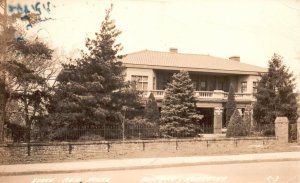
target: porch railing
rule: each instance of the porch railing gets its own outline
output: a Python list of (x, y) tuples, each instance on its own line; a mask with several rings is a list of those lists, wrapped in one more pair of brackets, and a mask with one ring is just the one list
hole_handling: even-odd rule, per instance
[[(214, 99), (227, 100), (228, 96), (228, 92), (225, 92), (221, 90), (216, 90), (212, 91), (195, 91), (195, 96), (199, 99)], [(147, 97), (151, 94), (149, 93), (153, 93), (154, 97), (157, 99), (161, 99), (164, 97), (165, 91), (163, 90), (152, 90), (150, 91), (144, 91), (144, 97)], [(235, 99), (240, 100), (255, 100), (254, 95), (251, 93), (235, 93)]]

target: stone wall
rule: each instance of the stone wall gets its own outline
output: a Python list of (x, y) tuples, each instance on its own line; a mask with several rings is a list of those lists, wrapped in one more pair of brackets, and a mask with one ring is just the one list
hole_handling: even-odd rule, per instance
[(277, 138), (257, 137), (255, 138), (228, 138), (206, 139), (201, 138), (197, 139), (183, 139), (149, 140), (127, 141), (124, 142), (120, 141), (103, 141), (99, 142), (94, 141), (88, 142), (72, 142), (50, 143), (33, 143), (29, 144), (25, 143), (19, 144), (0, 144), (0, 164), (26, 163), (41, 162), (48, 162), (70, 160), (75, 160), (96, 158), (100, 159), (115, 158), (154, 157), (180, 155), (202, 155), (206, 152), (213, 152), (213, 151), (225, 153), (230, 150), (238, 148), (240, 150), (250, 148), (254, 146), (265, 146), (277, 143)]

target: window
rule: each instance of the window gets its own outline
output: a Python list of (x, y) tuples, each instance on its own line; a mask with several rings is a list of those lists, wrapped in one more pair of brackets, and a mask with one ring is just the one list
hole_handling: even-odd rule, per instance
[(148, 90), (148, 76), (142, 76), (132, 75), (131, 78), (131, 80), (136, 82), (136, 89), (139, 90)]
[(223, 90), (223, 83), (224, 85), (223, 80), (219, 79), (217, 81), (217, 88), (215, 89), (219, 90)]
[(156, 90), (156, 79), (157, 78), (153, 77), (153, 90)]
[(193, 81), (192, 80), (193, 87), (196, 91), (197, 89), (197, 83)]
[(206, 91), (206, 82), (204, 81), (200, 81), (199, 86), (200, 91)]
[(257, 82), (255, 80), (253, 83), (253, 93), (257, 93)]
[(241, 93), (243, 93), (247, 92), (247, 82), (241, 82)]

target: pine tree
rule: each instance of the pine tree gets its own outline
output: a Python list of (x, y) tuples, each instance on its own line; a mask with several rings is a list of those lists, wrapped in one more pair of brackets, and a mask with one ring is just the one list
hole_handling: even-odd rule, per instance
[(174, 74), (171, 79), (171, 83), (168, 83), (165, 93), (164, 99), (162, 104), (161, 119), (160, 131), (163, 136), (181, 136), (179, 137), (188, 136), (195, 136), (198, 127), (197, 123), (203, 116), (196, 114), (196, 99), (194, 95), (194, 87), (192, 82), (187, 71), (183, 71)]
[[(109, 19), (112, 7), (105, 11), (107, 12), (105, 18), (101, 25), (99, 33), (96, 33), (96, 39), (87, 39), (86, 46), (89, 51), (86, 53), (82, 53), (82, 58), (77, 59), (75, 64), (68, 64), (63, 66), (64, 68), (57, 78), (58, 84), (51, 105), (48, 107), (51, 114), (49, 119), (52, 123), (52, 134), (53, 138), (60, 138), (66, 134), (72, 134), (72, 131), (77, 131), (83, 128), (92, 128), (96, 126), (103, 126), (108, 123), (114, 121), (120, 121), (120, 111), (116, 111), (117, 107), (113, 106), (112, 98), (115, 92), (122, 92), (122, 88), (126, 87), (123, 73), (124, 67), (119, 60), (123, 57), (119, 53), (122, 49), (121, 44), (115, 42), (121, 31), (117, 30), (114, 21)], [(78, 134), (75, 136), (70, 136), (67, 138), (77, 138), (82, 134)]]
[[(8, 107), (12, 107), (16, 110), (20, 112), (24, 121), (12, 122), (12, 114), (8, 115), (7, 123), (16, 123), (20, 124), (25, 123), (26, 136), (26, 140), (29, 141), (31, 140), (31, 132), (37, 125), (41, 120), (47, 112), (46, 107), (49, 97), (50, 90), (47, 81), (47, 76), (45, 72), (50, 70), (50, 66), (52, 62), (52, 56), (53, 50), (49, 49), (47, 45), (37, 40), (33, 41), (23, 40), (25, 41), (16, 41), (13, 45), (13, 51), (10, 52), (12, 58), (3, 65), (7, 73), (9, 93)], [(12, 125), (7, 124), (8, 127)]]
[(112, 112), (113, 111), (119, 113), (121, 112), (123, 114), (119, 115), (113, 115), (109, 117), (114, 118), (109, 121), (114, 121), (118, 120), (118, 118), (122, 117), (126, 117), (126, 119), (131, 119), (137, 116), (141, 116), (143, 112), (142, 93), (142, 92), (137, 90), (134, 86), (135, 84), (130, 82), (126, 82), (124, 87), (123, 87), (117, 92), (113, 92), (111, 95), (111, 101), (109, 105)]
[(283, 63), (283, 58), (275, 53), (269, 62), (268, 72), (262, 75), (262, 77), (258, 84), (257, 92), (256, 97), (257, 101), (256, 102), (253, 110), (254, 114), (253, 116), (255, 120), (259, 125), (263, 125), (267, 124), (272, 126), (277, 116), (286, 116), (291, 123), (295, 123), (298, 117), (297, 114), (297, 106), (296, 97), (293, 91), (295, 87), (295, 80), (292, 73), (289, 70)]
[(232, 85), (230, 85), (228, 96), (228, 99), (226, 105), (226, 115), (225, 113), (226, 117), (226, 126), (227, 126), (230, 120), (230, 119), (236, 108), (235, 94), (234, 89)]
[[(9, 103), (9, 88), (7, 83), (6, 82), (5, 74), (6, 70), (4, 65), (10, 58), (11, 49), (16, 41), (15, 37), (16, 33), (15, 27), (11, 25), (16, 22), (16, 14), (7, 15), (3, 14), (0, 13), (1, 18), (0, 21), (0, 28), (1, 26), (0, 35), (0, 141), (1, 143), (4, 139), (3, 140), (4, 134), (4, 124), (9, 122), (8, 121), (8, 114), (7, 110)], [(5, 8), (7, 7), (2, 7)]]
[(153, 94), (154, 93), (150, 93), (150, 94), (147, 101), (145, 108), (145, 118), (150, 122), (155, 123), (153, 124), (158, 124), (159, 118), (160, 120), (160, 115), (159, 110), (157, 104), (157, 103)]

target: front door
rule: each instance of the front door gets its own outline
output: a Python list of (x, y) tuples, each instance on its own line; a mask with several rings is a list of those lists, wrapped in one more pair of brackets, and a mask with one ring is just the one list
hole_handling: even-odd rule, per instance
[(201, 129), (200, 133), (211, 134), (213, 133), (213, 129), (214, 113), (214, 108), (197, 108), (197, 111), (202, 115), (204, 115), (199, 124), (200, 125), (200, 129)]

